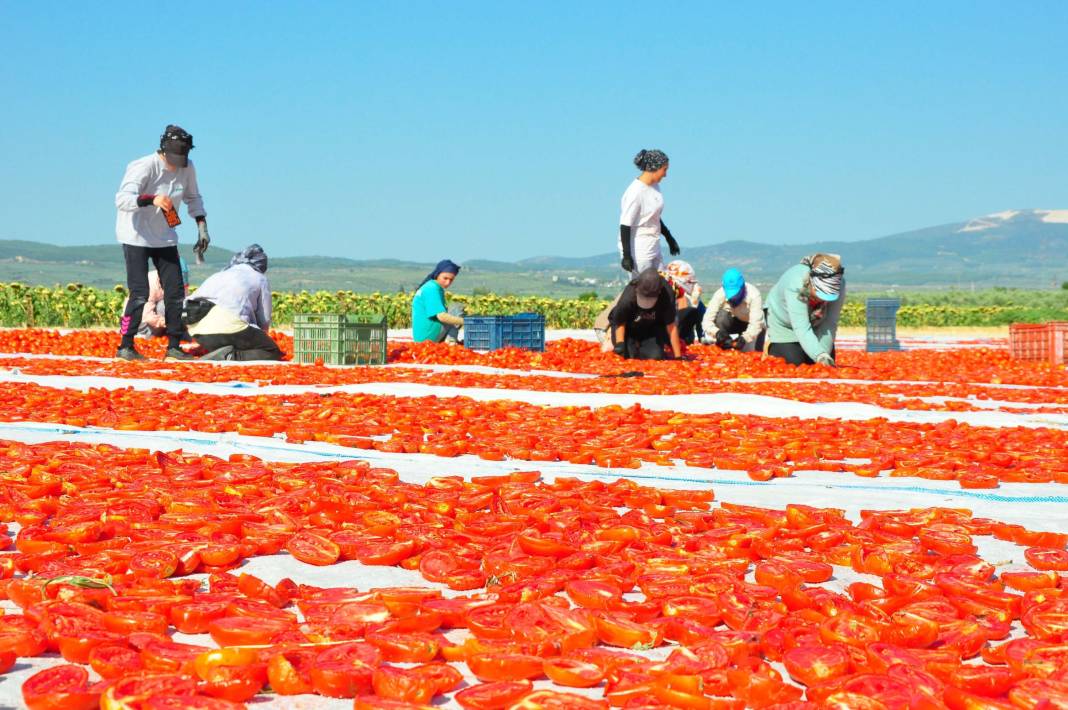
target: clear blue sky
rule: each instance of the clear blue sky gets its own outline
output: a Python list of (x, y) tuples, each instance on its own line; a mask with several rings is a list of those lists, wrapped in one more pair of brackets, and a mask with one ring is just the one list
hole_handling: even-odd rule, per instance
[[(1067, 208), (1068, 3), (1062, 2), (707, 2), (385, 2), (37, 3), (0, 1), (0, 236), (68, 244), (114, 242), (114, 193), (127, 162), (154, 150), (163, 125), (174, 121), (190, 131), (213, 240), (234, 247), (257, 240), (275, 255), (316, 254), (417, 259), (514, 259), (543, 254), (584, 256), (614, 249), (620, 195), (635, 174), (630, 159), (640, 147), (660, 147), (672, 158), (664, 217), (684, 248), (738, 238), (778, 243), (869, 238), (1012, 208)], [(186, 219), (181, 240), (190, 244), (196, 231)]]

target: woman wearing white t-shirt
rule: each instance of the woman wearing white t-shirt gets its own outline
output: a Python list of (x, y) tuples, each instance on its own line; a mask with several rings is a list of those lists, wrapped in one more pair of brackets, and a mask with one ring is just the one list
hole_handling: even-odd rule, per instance
[(674, 257), (682, 252), (661, 217), (664, 202), (658, 184), (667, 174), (669, 162), (665, 152), (653, 149), (640, 151), (634, 158), (634, 164), (643, 172), (628, 187), (621, 200), (620, 235), (621, 267), (634, 276), (648, 268), (662, 269), (663, 263), (659, 239), (661, 233), (667, 241), (671, 253)]

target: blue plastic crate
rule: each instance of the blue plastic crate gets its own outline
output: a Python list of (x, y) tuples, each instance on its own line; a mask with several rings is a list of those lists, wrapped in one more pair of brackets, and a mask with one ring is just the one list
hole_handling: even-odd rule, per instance
[(545, 341), (545, 325), (544, 316), (532, 313), (524, 313), (511, 316), (464, 316), (464, 343), (470, 350), (491, 351), (506, 347), (513, 347), (535, 351), (544, 351)]
[(866, 323), (867, 327), (866, 348), (868, 352), (879, 352), (902, 349), (896, 337), (896, 327), (897, 313), (900, 306), (900, 299), (882, 299), (872, 298), (866, 300)]

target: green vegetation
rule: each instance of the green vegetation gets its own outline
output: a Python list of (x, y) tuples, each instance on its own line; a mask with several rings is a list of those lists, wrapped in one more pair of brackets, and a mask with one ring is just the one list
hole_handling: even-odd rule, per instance
[[(898, 297), (903, 302), (897, 318), (900, 326), (927, 327), (1001, 326), (1016, 322), (1040, 322), (1068, 319), (1068, 290), (1030, 291), (999, 288), (993, 290), (886, 293), (853, 293), (846, 304), (842, 324), (848, 326), (864, 326), (864, 304), (867, 297)], [(29, 286), (18, 283), (0, 283), (0, 325), (10, 327), (78, 327), (111, 326), (115, 324), (126, 295), (125, 286), (105, 290), (76, 284), (55, 287)], [(410, 293), (360, 293), (340, 290), (309, 292), (276, 292), (274, 296), (275, 322), (286, 326), (297, 313), (381, 313), (387, 315), (391, 327), (410, 326)], [(572, 299), (480, 293), (476, 295), (454, 294), (450, 298), (466, 305), (468, 314), (502, 315), (530, 312), (544, 314), (549, 328), (587, 328), (609, 301), (588, 293)]]

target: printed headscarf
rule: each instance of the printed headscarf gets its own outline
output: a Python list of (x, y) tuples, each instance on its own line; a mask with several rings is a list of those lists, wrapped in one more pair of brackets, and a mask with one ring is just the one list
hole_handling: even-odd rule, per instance
[(681, 260), (674, 260), (667, 265), (666, 271), (671, 280), (679, 286), (687, 295), (691, 295), (696, 287), (699, 285), (693, 268), (688, 262)]
[(844, 282), (844, 268), (841, 263), (841, 257), (836, 254), (817, 253), (802, 259), (801, 263), (809, 267), (811, 283), (814, 288), (819, 299), (825, 301), (835, 301), (840, 296)]
[(656, 149), (642, 149), (635, 157), (633, 162), (638, 168), (644, 172), (653, 172), (658, 170), (669, 162), (668, 156), (663, 151)]
[(248, 264), (261, 273), (265, 274), (268, 267), (268, 259), (266, 254), (260, 245), (256, 244), (251, 244), (233, 255), (227, 268), (231, 268), (241, 264)]
[(448, 259), (445, 259), (440, 261), (430, 273), (420, 282), (419, 287), (425, 284), (429, 281), (434, 280), (440, 275), (444, 273), (458, 274), (461, 269), (461, 267)]

